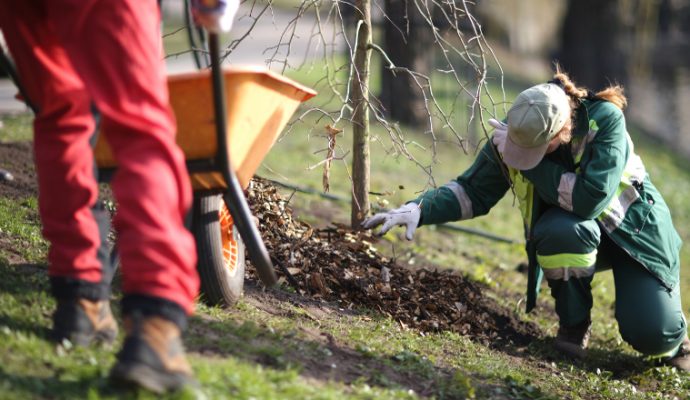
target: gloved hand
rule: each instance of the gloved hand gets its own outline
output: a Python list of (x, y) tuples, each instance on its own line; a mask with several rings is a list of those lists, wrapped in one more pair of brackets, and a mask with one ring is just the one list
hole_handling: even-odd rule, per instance
[(239, 0), (192, 0), (192, 14), (197, 25), (201, 26), (211, 33), (229, 32), (232, 26), (233, 19), (239, 7)]
[(492, 137), (492, 141), (497, 147), (499, 152), (503, 154), (505, 147), (505, 142), (507, 139), (507, 125), (495, 119), (489, 119), (488, 122), (494, 129), (494, 132)]
[(400, 226), (405, 225), (407, 229), (405, 236), (407, 240), (412, 240), (415, 231), (419, 223), (421, 216), (421, 211), (419, 205), (415, 203), (408, 203), (399, 208), (386, 212), (378, 213), (362, 222), (362, 226), (366, 229), (370, 229), (379, 225), (383, 224), (383, 225), (377, 234), (382, 235), (389, 231), (393, 226), (400, 225)]

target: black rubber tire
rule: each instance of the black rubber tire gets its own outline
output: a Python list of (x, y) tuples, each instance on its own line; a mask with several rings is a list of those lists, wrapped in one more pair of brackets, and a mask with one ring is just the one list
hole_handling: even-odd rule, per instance
[(195, 195), (193, 213), (193, 232), (196, 241), (198, 257), (197, 269), (200, 275), (202, 300), (209, 305), (233, 306), (241, 297), (243, 292), (245, 265), (245, 246), (234, 224), (232, 226), (232, 237), (237, 243), (236, 257), (234, 261), (224, 258), (222, 240), (220, 210), (225, 207), (221, 195)]

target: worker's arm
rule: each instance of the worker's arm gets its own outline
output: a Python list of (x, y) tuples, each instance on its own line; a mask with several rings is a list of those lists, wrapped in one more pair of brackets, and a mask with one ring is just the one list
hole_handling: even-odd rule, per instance
[(509, 187), (508, 178), (502, 170), (503, 164), (496, 159), (496, 147), (489, 141), (482, 149), (471, 167), (460, 176), (441, 187), (426, 192), (421, 196), (397, 209), (377, 214), (367, 219), (363, 223), (364, 229), (370, 229), (382, 225), (377, 234), (384, 234), (394, 226), (406, 226), (406, 239), (412, 240), (415, 231), (418, 226), (468, 219), (485, 214), (503, 197)]
[(489, 141), (483, 147), (471, 167), (458, 177), (441, 187), (428, 191), (413, 201), (419, 205), (421, 213), (420, 225), (438, 224), (450, 221), (464, 220), (487, 214), (492, 207), (503, 197), (510, 186), (506, 173), (502, 169), (504, 164), (496, 159), (496, 147)]
[(590, 121), (590, 131), (597, 130), (591, 142), (587, 146), (581, 161), (580, 169), (576, 172), (569, 171), (552, 161), (544, 159), (533, 169), (521, 173), (532, 182), (541, 198), (550, 204), (558, 206), (584, 219), (595, 219), (605, 208), (616, 193), (630, 152), (623, 113), (611, 103), (604, 102), (598, 107), (606, 107), (597, 113), (605, 116), (598, 119), (600, 126), (594, 120)]

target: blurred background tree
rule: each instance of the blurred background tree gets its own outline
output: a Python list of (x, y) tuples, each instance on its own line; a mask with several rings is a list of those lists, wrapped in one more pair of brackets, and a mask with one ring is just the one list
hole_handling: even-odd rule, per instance
[[(413, 2), (397, 0), (384, 0), (384, 9), (387, 17), (383, 19), (383, 47), (394, 65), (407, 68), (429, 77), (433, 67), (434, 39), (432, 32), (422, 14)], [(380, 100), (385, 113), (388, 117), (401, 123), (416, 127), (424, 127), (428, 117), (424, 106), (425, 100), (423, 90), (414, 81), (414, 77), (407, 73), (396, 73), (387, 68), (386, 63), (381, 66), (381, 79)]]
[(554, 53), (554, 59), (580, 84), (595, 89), (604, 87), (613, 82), (617, 82), (623, 84), (627, 83), (628, 73), (628, 65), (626, 45), (626, 28), (620, 0), (569, 0), (567, 5), (561, 29), (559, 46)]

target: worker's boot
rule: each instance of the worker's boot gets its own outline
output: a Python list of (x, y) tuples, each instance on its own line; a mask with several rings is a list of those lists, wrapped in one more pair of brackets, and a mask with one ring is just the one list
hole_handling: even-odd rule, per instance
[(591, 328), (591, 321), (588, 317), (588, 319), (577, 325), (570, 327), (560, 326), (554, 344), (554, 346), (557, 350), (565, 355), (576, 358), (584, 358), (586, 355), (586, 349), (590, 338)]
[(113, 343), (118, 333), (118, 326), (111, 312), (109, 301), (105, 300), (94, 301), (83, 298), (75, 299), (58, 299), (56, 310), (53, 315), (53, 328), (50, 336), (60, 344), (66, 339), (76, 346), (87, 346), (94, 342), (109, 345)]
[(687, 336), (682, 343), (676, 355), (665, 361), (665, 363), (671, 366), (675, 367), (679, 370), (690, 372), (690, 340)]
[(140, 386), (157, 393), (175, 391), (189, 384), (195, 384), (191, 369), (186, 359), (181, 339), (181, 332), (178, 326), (170, 320), (154, 315), (145, 315), (136, 312), (124, 317), (126, 336), (123, 346), (117, 357), (117, 362), (111, 371), (111, 379), (116, 383)]

